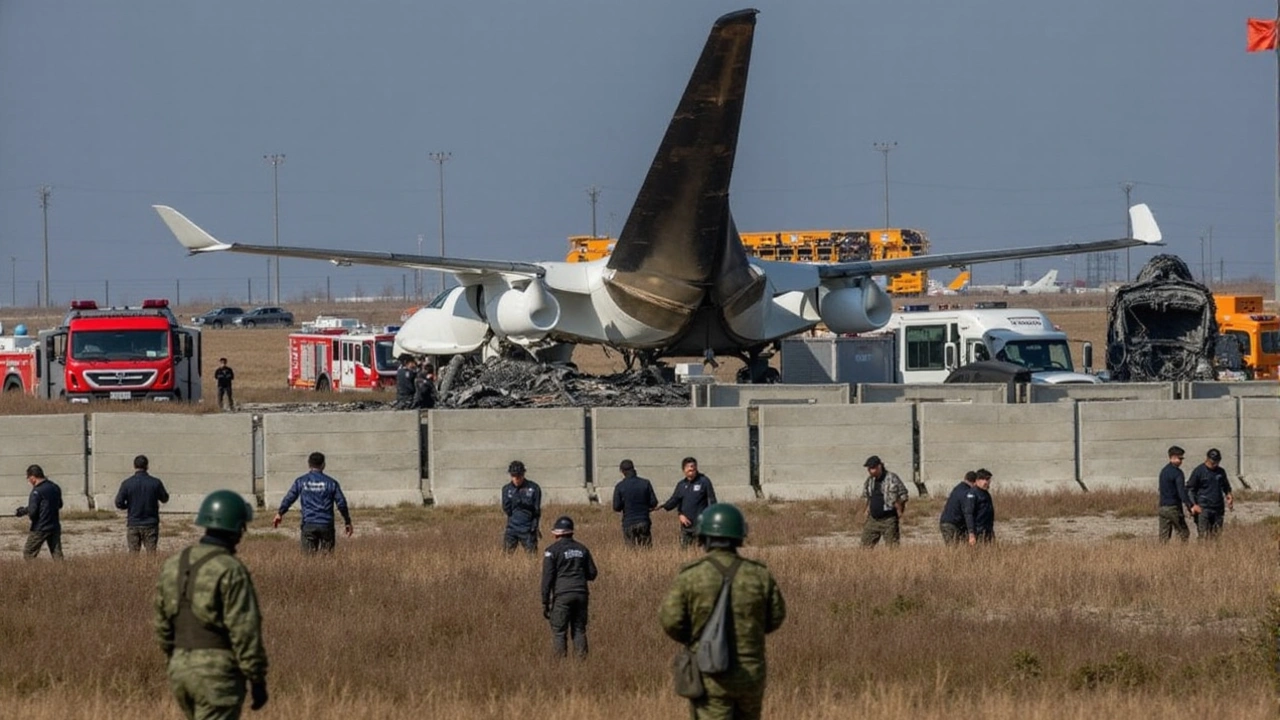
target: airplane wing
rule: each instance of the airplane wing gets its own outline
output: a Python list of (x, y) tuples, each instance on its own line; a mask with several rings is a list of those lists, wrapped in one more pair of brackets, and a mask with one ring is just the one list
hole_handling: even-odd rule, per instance
[(534, 263), (449, 258), (421, 255), (334, 249), (255, 245), (221, 242), (171, 207), (157, 204), (153, 207), (178, 240), (191, 254), (222, 251), (229, 251), (251, 254), (324, 260), (340, 265), (359, 264), (446, 271), (461, 275), (482, 275), (488, 273), (534, 277), (543, 277), (546, 272), (545, 268)]
[(886, 275), (944, 267), (960, 267), (974, 264), (1014, 259), (1077, 254), (1160, 244), (1163, 237), (1147, 204), (1139, 204), (1130, 208), (1134, 237), (1097, 241), (994, 250), (928, 255), (881, 260), (819, 265), (819, 276), (824, 279)]

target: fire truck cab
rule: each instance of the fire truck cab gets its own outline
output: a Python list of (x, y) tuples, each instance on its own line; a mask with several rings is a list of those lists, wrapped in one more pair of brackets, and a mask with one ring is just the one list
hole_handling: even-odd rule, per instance
[(85, 402), (96, 399), (127, 400), (134, 399), (199, 401), (201, 397), (201, 349), (199, 328), (181, 326), (164, 299), (148, 299), (139, 307), (100, 308), (91, 300), (74, 301), (60, 327), (40, 332), (37, 365), (39, 379), (37, 395), (51, 399), (64, 398), (72, 402)]
[(332, 327), (309, 332), (294, 333), (289, 336), (289, 387), (321, 391), (377, 390), (394, 387), (398, 366), (393, 353), (395, 333), (353, 333), (342, 327)]

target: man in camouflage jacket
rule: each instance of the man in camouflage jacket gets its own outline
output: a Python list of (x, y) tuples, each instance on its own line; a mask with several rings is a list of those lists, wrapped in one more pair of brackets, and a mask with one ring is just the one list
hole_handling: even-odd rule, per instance
[(219, 489), (204, 499), (195, 522), (207, 530), (200, 542), (165, 560), (155, 594), (153, 623), (157, 641), (167, 657), (170, 686), (178, 705), (187, 719), (239, 719), (248, 682), (252, 696), (251, 710), (259, 710), (268, 700), (266, 683), (267, 659), (261, 636), (261, 615), (250, 573), (233, 554), (247, 524), (252, 518), (252, 510), (237, 493)]
[(707, 551), (702, 558), (683, 566), (659, 610), (659, 618), (666, 635), (691, 649), (695, 647), (718, 599), (724, 577), (731, 573), (730, 598), (733, 651), (730, 667), (722, 673), (702, 674), (705, 695), (690, 702), (696, 720), (754, 720), (760, 718), (766, 681), (765, 635), (779, 629), (786, 616), (785, 602), (773, 576), (764, 564), (738, 555), (737, 549), (746, 537), (746, 523), (740, 511), (730, 503), (709, 506), (702, 514), (697, 525), (698, 541)]

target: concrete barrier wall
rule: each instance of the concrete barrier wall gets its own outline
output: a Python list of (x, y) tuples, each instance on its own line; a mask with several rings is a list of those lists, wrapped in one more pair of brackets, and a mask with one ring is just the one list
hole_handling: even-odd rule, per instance
[(1008, 401), (1009, 387), (1004, 384), (940, 384), (932, 385), (870, 384), (858, 384), (856, 394), (858, 403), (920, 402), (977, 403), (985, 404), (998, 403), (1002, 404)]
[(1161, 400), (1175, 400), (1175, 383), (1106, 383), (1102, 384), (1029, 384), (1029, 402), (1034, 403), (1076, 401)]
[(787, 499), (803, 499), (819, 497), (860, 498), (866, 473), (863, 464), (869, 455), (879, 455), (887, 469), (896, 473), (913, 489), (913, 418), (918, 409), (912, 404), (806, 407), (766, 406), (759, 409), (760, 484), (765, 497)]
[(1222, 452), (1224, 466), (1231, 477), (1236, 476), (1240, 466), (1237, 446), (1236, 403), (1234, 399), (1203, 400), (1112, 402), (1084, 402), (1077, 404), (1080, 444), (1080, 471), (1083, 484), (1089, 489), (1112, 488), (1138, 488), (1154, 490), (1159, 471), (1167, 462), (1167, 448), (1172, 445), (1179, 445), (1188, 452), (1183, 468), (1186, 473), (1200, 463), (1209, 448), (1216, 447)]
[(89, 506), (86, 470), (85, 415), (80, 414), (0, 417), (0, 436), (5, 440), (0, 445), (0, 504), (0, 513), (11, 516), (16, 506), (27, 504), (31, 488), (26, 481), (26, 468), (32, 464), (40, 464), (46, 476), (59, 485), (63, 492), (64, 510), (86, 510)]
[(1280, 383), (1273, 381), (1235, 382), (1193, 382), (1187, 383), (1187, 389), (1184, 397), (1191, 399), (1208, 399), (1224, 397), (1275, 398), (1280, 397)]
[(1240, 472), (1244, 479), (1252, 488), (1273, 490), (1280, 486), (1280, 399), (1240, 398), (1239, 403), (1240, 411), (1240, 443), (1241, 447)]
[[(586, 412), (577, 408), (553, 409), (479, 410), (430, 410), (428, 421), (429, 471), (431, 496), (437, 505), (474, 504), (500, 506), (500, 489), (508, 482), (507, 467), (511, 460), (519, 459), (526, 464), (528, 478), (538, 483), (543, 491), (544, 503), (586, 503), (590, 497), (586, 482)], [(542, 530), (549, 532), (549, 523)]]
[[(392, 506), (405, 502), (422, 505), (419, 414), (413, 411), (361, 413), (267, 414), (262, 419), (264, 463), (264, 501), (268, 512), (274, 512), (296, 478), (308, 472), (307, 459), (311, 451), (323, 452), (326, 457), (326, 473), (338, 480), (351, 507)], [(299, 508), (296, 504), (290, 513), (294, 521), (299, 520)]]
[(984, 467), (993, 473), (996, 487), (1036, 492), (1080, 489), (1076, 481), (1075, 434), (1075, 408), (1072, 402), (1036, 405), (999, 405), (993, 406), (925, 403), (918, 408), (921, 477), (932, 495), (943, 497), (969, 471)]
[(596, 491), (601, 503), (611, 503), (613, 487), (621, 477), (617, 468), (621, 459), (630, 458), (636, 465), (638, 474), (652, 480), (660, 503), (666, 501), (681, 476), (681, 461), (686, 455), (698, 459), (700, 471), (710, 478), (720, 501), (737, 502), (756, 498), (750, 482), (750, 460), (748, 412), (745, 408), (594, 408), (592, 412), (592, 453)]
[(246, 414), (197, 415), (121, 413), (96, 413), (91, 417), (92, 447), (90, 478), (91, 494), (98, 509), (115, 510), (114, 499), (122, 481), (134, 473), (133, 460), (139, 454), (147, 456), (150, 462), (150, 473), (163, 481), (171, 500), (160, 507), (163, 513), (195, 513), (204, 497), (213, 490), (230, 489), (239, 492), (256, 505), (253, 489), (252, 418)]
[(708, 385), (709, 407), (740, 407), (776, 404), (848, 404), (850, 400), (850, 386), (846, 383), (819, 385), (748, 385), (744, 384), (724, 385)]

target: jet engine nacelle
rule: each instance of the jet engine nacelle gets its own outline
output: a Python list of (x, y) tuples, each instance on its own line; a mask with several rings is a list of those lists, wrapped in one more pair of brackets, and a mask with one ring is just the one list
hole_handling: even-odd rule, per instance
[(837, 334), (870, 332), (886, 325), (891, 318), (893, 305), (886, 292), (877, 284), (869, 279), (854, 286), (829, 290), (819, 301), (819, 315), (828, 329)]
[(487, 304), (486, 313), (492, 326), (501, 335), (512, 339), (534, 341), (542, 339), (557, 326), (560, 318), (560, 305), (540, 280), (533, 280), (522, 290), (513, 288), (501, 292)]

